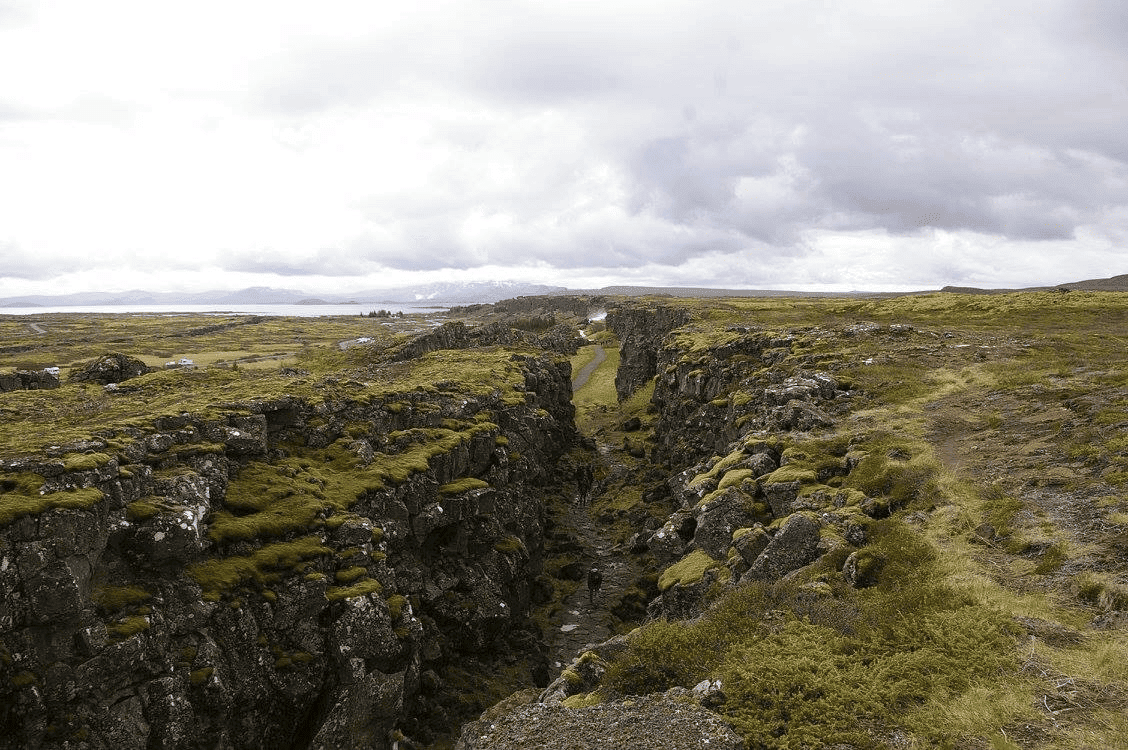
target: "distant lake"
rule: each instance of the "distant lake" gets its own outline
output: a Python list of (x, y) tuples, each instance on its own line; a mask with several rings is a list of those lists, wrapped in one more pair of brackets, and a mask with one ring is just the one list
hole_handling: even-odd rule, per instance
[(373, 311), (386, 310), (391, 313), (426, 314), (448, 311), (452, 305), (421, 302), (412, 304), (394, 303), (339, 304), (317, 305), (288, 304), (200, 305), (94, 305), (15, 307), (0, 307), (0, 316), (7, 315), (20, 316), (54, 314), (140, 314), (163, 315), (188, 314), (308, 317), (331, 316), (360, 316)]

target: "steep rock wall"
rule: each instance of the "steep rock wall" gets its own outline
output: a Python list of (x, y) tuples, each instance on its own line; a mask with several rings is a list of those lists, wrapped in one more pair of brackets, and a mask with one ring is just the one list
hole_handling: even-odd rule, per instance
[(636, 303), (616, 305), (607, 311), (607, 324), (620, 340), (620, 362), (615, 381), (617, 395), (620, 401), (626, 399), (636, 390), (653, 378), (657, 371), (657, 353), (666, 334), (690, 321), (690, 317), (686, 309), (670, 306), (643, 306)]
[(226, 416), (183, 414), (0, 464), (0, 748), (390, 747), (392, 730), (405, 729), (419, 739), (445, 722), (443, 668), (467, 654), (481, 654), (521, 636), (539, 566), (545, 514), (540, 486), (552, 478), (556, 460), (574, 441), (568, 363), (515, 354), (525, 378), (520, 392), (472, 396), (433, 389), (371, 399), (328, 398), (316, 403), (291, 397), (229, 405)]

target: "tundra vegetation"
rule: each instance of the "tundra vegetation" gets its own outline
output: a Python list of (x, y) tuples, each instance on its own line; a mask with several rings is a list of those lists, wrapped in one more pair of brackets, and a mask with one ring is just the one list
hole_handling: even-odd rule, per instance
[[(573, 373), (605, 356), (574, 396), (576, 426), (600, 448), (571, 447), (553, 470), (560, 481), (581, 463), (594, 466), (596, 488), (586, 509), (616, 552), (641, 570), (630, 586), (604, 592), (616, 645), (587, 651), (563, 673), (565, 705), (577, 713), (623, 698), (719, 681), (719, 689), (698, 699), (734, 727), (749, 748), (954, 748), (1067, 750), (1123, 746), (1128, 732), (1128, 390), (1125, 347), (1128, 301), (1120, 292), (1032, 292), (995, 295), (931, 294), (878, 298), (633, 298), (598, 302), (674, 321), (645, 345), (661, 367), (627, 388), (642, 332), (599, 322), (571, 360)], [(227, 420), (253, 415), (250, 404), (286, 399), (371, 405), (403, 429), (311, 421), (303, 438), (282, 435), (267, 454), (241, 458), (218, 505), (202, 520), (209, 552), (184, 568), (205, 601), (236, 613), (286, 596), (282, 586), (304, 586), (332, 604), (372, 600), (404, 644), (418, 637), (410, 621), (420, 602), (392, 587), (380, 520), (362, 516), (366, 499), (404, 487), (444, 457), (482, 440), (506, 455), (510, 472), (533, 470), (521, 432), (496, 423), (497, 413), (442, 415), (435, 403), (480, 398), (537, 411), (525, 391), (520, 360), (531, 350), (499, 347), (435, 351), (372, 369), (373, 352), (391, 350), (425, 322), (418, 319), (278, 319), (37, 315), (47, 334), (32, 334), (24, 321), (0, 316), (0, 368), (63, 367), (59, 389), (0, 393), (0, 459), (42, 456), (62, 473), (130, 472), (124, 457), (163, 419)], [(495, 529), (478, 550), (510, 562), (538, 558), (528, 619), (541, 639), (550, 640), (586, 560), (567, 524), (576, 493), (559, 481), (543, 489), (549, 541), (542, 546), (511, 528)], [(451, 747), (460, 723), (511, 692), (534, 685), (527, 660), (543, 643), (492, 662), (455, 664), (440, 677), (461, 698), (427, 709), (449, 725), (429, 738), (434, 747)], [(112, 644), (144, 637), (159, 625), (163, 588), (138, 578), (92, 581), (88, 597)], [(0, 476), (0, 529), (57, 509), (89, 509), (107, 500), (97, 487), (66, 487), (25, 467)], [(67, 381), (68, 374), (111, 349), (155, 365), (187, 356), (198, 368), (159, 370), (106, 388)], [(563, 321), (578, 327), (585, 316), (549, 300), (474, 310), (467, 323), (509, 322), (519, 331), (541, 334)], [(778, 576), (741, 555), (804, 524), (816, 529), (812, 558)], [(828, 375), (837, 386), (833, 410), (796, 412), (777, 430), (763, 416), (790, 408), (786, 389), (796, 373)], [(304, 674), (326, 658), (313, 647), (264, 634), (258, 646), (279, 674)], [(224, 444), (201, 437), (150, 467), (158, 480), (174, 485), (184, 456), (195, 464), (223, 454)], [(185, 646), (174, 654), (186, 685), (215, 685), (223, 668)], [(454, 474), (430, 489), (439, 506), (491, 490), (486, 477)], [(721, 542), (705, 538), (703, 520), (722, 503), (744, 522)], [(14, 695), (27, 696), (45, 677), (10, 658), (3, 671)], [(151, 497), (126, 505), (123, 517), (138, 524), (165, 517), (169, 498)], [(335, 532), (363, 526), (369, 539), (337, 545)], [(667, 525), (675, 542), (663, 549), (655, 539)], [(458, 617), (453, 588), (443, 617)], [(94, 440), (98, 447), (68, 452), (66, 446)]]
[[(983, 295), (932, 294), (881, 299), (804, 299), (654, 300), (652, 304), (684, 306), (694, 317), (665, 338), (694, 378), (726, 348), (754, 333), (790, 340), (774, 367), (827, 371), (852, 392), (853, 405), (830, 424), (780, 437), (781, 466), (766, 476), (737, 468), (749, 450), (714, 456), (689, 483), (709, 490), (701, 504), (731, 486), (798, 483), (798, 498), (831, 496), (843, 511), (858, 510), (867, 535), (856, 564), (875, 569), (873, 585), (850, 586), (842, 575), (843, 551), (773, 581), (729, 581), (725, 563), (698, 548), (663, 569), (659, 591), (712, 579), (699, 612), (686, 619), (659, 615), (629, 633), (626, 648), (608, 655), (603, 676), (569, 706), (720, 679), (723, 689), (711, 705), (741, 733), (749, 747), (933, 747), (1042, 748), (1123, 747), (1128, 731), (1128, 576), (1123, 550), (1128, 537), (1126, 484), (1128, 404), (1124, 326), (1128, 319), (1128, 300), (1121, 293), (1043, 293)], [(736, 384), (711, 399), (718, 415), (755, 397)]]

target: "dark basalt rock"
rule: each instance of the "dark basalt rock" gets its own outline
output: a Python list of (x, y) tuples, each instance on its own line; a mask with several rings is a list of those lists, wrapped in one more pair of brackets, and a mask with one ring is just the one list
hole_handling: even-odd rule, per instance
[(85, 382), (106, 385), (113, 383), (119, 383), (152, 372), (153, 368), (148, 367), (142, 360), (119, 353), (108, 353), (89, 363), (71, 374), (70, 380), (76, 382)]
[(41, 370), (19, 370), (9, 373), (0, 373), (0, 392), (5, 392), (21, 390), (42, 390), (59, 388), (60, 383), (57, 368)]
[[(10, 473), (39, 473), (48, 492), (87, 488), (99, 490), (89, 508), (58, 508), (19, 517), (0, 527), (0, 748), (390, 747), (394, 730), (423, 740), (461, 717), (445, 708), (459, 703), (439, 677), (423, 695), (420, 674), (442, 675), (449, 666), (508, 653), (510, 640), (536, 649), (536, 638), (523, 636), (543, 558), (545, 485), (555, 479), (557, 460), (576, 443), (568, 362), (524, 354), (514, 360), (524, 371), (525, 400), (413, 391), (394, 416), (378, 401), (313, 406), (293, 397), (234, 405), (229, 416), (166, 415), (149, 429), (137, 428), (115, 457), (94, 469), (69, 470), (63, 458), (72, 450), (4, 462), (0, 469)], [(297, 534), (216, 540), (209, 533), (220, 512), (237, 518), (249, 511), (224, 505), (230, 483), (251, 463), (265, 464), (287, 456), (288, 446), (345, 445), (363, 465), (399, 450), (389, 436), (397, 429), (423, 432), (453, 420), (491, 425), (439, 450), (404, 480), (364, 490), (343, 518), (323, 512)], [(192, 572), (210, 566), (233, 578), (223, 594), (205, 594)], [(95, 383), (137, 371), (126, 361), (104, 358), (86, 374)], [(300, 543), (312, 551), (303, 557), (268, 559), (269, 550)], [(368, 425), (369, 435), (348, 438), (347, 426)], [(89, 450), (112, 451), (101, 443)]]

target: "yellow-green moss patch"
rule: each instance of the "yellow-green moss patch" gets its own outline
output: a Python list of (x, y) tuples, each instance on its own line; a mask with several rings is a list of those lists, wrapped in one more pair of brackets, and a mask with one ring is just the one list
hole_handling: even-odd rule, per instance
[(469, 477), (461, 479), (442, 485), (439, 489), (440, 494), (446, 496), (454, 495), (473, 490), (489, 488), (488, 482), (477, 478)]
[(187, 573), (207, 592), (221, 592), (228, 591), (247, 581), (264, 583), (272, 570), (293, 568), (299, 561), (332, 554), (332, 549), (323, 545), (319, 537), (310, 535), (292, 541), (269, 544), (248, 555), (212, 559), (190, 566)]
[(331, 601), (335, 601), (343, 599), (366, 595), (382, 591), (382, 586), (378, 581), (371, 579), (365, 579), (346, 587), (330, 587), (326, 592), (326, 598)]
[(661, 575), (658, 582), (659, 591), (665, 591), (675, 585), (687, 585), (695, 583), (701, 580), (708, 569), (719, 567), (720, 563), (701, 550), (694, 550), (679, 561), (665, 570)]

